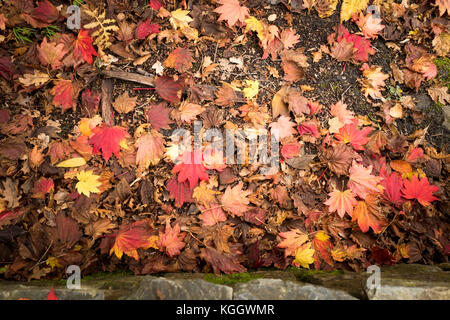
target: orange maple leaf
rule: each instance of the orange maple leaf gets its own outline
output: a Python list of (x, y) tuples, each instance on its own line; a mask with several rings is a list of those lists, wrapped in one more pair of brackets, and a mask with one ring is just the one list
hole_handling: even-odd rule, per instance
[(146, 249), (150, 247), (157, 249), (156, 240), (157, 236), (152, 236), (147, 228), (147, 221), (141, 220), (142, 221), (137, 221), (131, 224), (120, 227), (116, 234), (114, 244), (110, 251), (110, 254), (114, 253), (120, 260), (123, 254), (123, 253), (134, 258), (135, 260), (139, 260), (137, 249), (140, 248)]
[(93, 61), (93, 56), (97, 56), (97, 53), (92, 45), (93, 40), (90, 36), (88, 30), (80, 30), (76, 40), (74, 42), (74, 48), (73, 55), (74, 53), (74, 58), (77, 59), (80, 57), (90, 65)]
[(335, 190), (329, 194), (330, 198), (324, 203), (329, 206), (329, 211), (332, 212), (337, 211), (338, 215), (343, 218), (346, 212), (351, 216), (353, 212), (353, 208), (357, 203), (355, 196), (351, 190), (339, 191), (340, 190)]
[(37, 46), (38, 56), (40, 61), (43, 66), (50, 66), (54, 69), (58, 69), (62, 64), (61, 60), (67, 52), (67, 51), (63, 43), (47, 42), (47, 38), (45, 36), (40, 46)]
[(140, 167), (147, 168), (151, 165), (156, 165), (164, 155), (164, 140), (162, 135), (153, 129), (150, 133), (146, 133), (142, 135), (137, 139), (136, 144), (137, 148), (136, 157), (136, 162)]
[(249, 201), (247, 197), (251, 192), (247, 190), (248, 191), (242, 191), (243, 183), (240, 181), (237, 185), (232, 188), (229, 185), (221, 199), (221, 202), (225, 210), (229, 212), (233, 215), (242, 216), (245, 212), (249, 210)]
[(119, 160), (120, 156), (120, 145), (123, 140), (127, 137), (129, 137), (129, 135), (125, 128), (119, 126), (115, 126), (111, 127), (104, 123), (101, 127), (97, 127), (93, 129), (94, 135), (89, 138), (89, 144), (93, 146), (93, 153), (98, 153), (101, 148), (103, 158), (108, 161), (113, 153)]
[(76, 104), (73, 98), (74, 94), (74, 89), (73, 84), (71, 80), (57, 80), (54, 87), (49, 91), (54, 97), (52, 101), (55, 106), (61, 106), (63, 110), (66, 110), (76, 106)]
[(230, 27), (234, 26), (238, 22), (245, 23), (245, 19), (249, 16), (249, 10), (246, 6), (241, 6), (238, 0), (219, 0), (220, 6), (213, 11), (220, 14), (218, 21), (222, 21), (223, 20), (227, 21), (227, 22)]
[(359, 201), (353, 211), (352, 221), (357, 221), (361, 231), (366, 232), (369, 230), (369, 226), (376, 233), (382, 232), (382, 228), (385, 224), (384, 221), (380, 218), (379, 213), (379, 208), (376, 194), (369, 194), (365, 197), (365, 201)]
[(277, 247), (281, 248), (285, 248), (285, 257), (290, 256), (295, 256), (296, 250), (301, 247), (304, 243), (308, 241), (309, 239), (308, 235), (297, 229), (285, 232), (278, 233), (284, 240), (280, 242), (277, 246)]
[(166, 224), (165, 232), (163, 233), (160, 232), (160, 239), (157, 244), (162, 252), (166, 252), (169, 257), (172, 257), (180, 254), (180, 249), (184, 248), (185, 244), (183, 240), (186, 234), (184, 233), (180, 233), (180, 227), (178, 223), (173, 229), (168, 221)]

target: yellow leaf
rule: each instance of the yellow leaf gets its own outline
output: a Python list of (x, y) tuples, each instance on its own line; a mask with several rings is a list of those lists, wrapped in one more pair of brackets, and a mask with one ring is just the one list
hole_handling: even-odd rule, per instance
[(52, 268), (59, 267), (57, 268), (62, 268), (63, 266), (61, 265), (56, 257), (50, 257), (46, 260), (46, 264), (52, 267)]
[(255, 80), (246, 80), (246, 88), (245, 88), (242, 90), (246, 98), (251, 100), (253, 98), (258, 94), (259, 88), (259, 81)]
[(403, 160), (394, 160), (390, 162), (390, 165), (392, 169), (402, 174), (409, 173), (413, 172), (412, 171), (412, 166), (407, 162)]
[(56, 165), (56, 167), (62, 167), (66, 168), (79, 167), (85, 165), (86, 163), (85, 159), (81, 157), (77, 157), (75, 158), (69, 159), (61, 162)]
[(78, 192), (78, 193), (86, 195), (88, 198), (90, 195), (90, 193), (98, 193), (101, 191), (98, 189), (101, 185), (101, 182), (99, 180), (100, 176), (96, 175), (94, 175), (92, 171), (85, 171), (83, 170), (77, 174), (77, 179), (80, 181), (76, 184), (76, 188)]
[(178, 9), (176, 10), (171, 12), (170, 22), (173, 28), (177, 30), (177, 29), (181, 29), (181, 30), (187, 27), (188, 27), (188, 23), (193, 21), (194, 20), (190, 17), (188, 15), (190, 11), (186, 10)]
[(327, 240), (331, 237), (324, 232), (322, 231), (318, 231), (316, 235), (316, 239), (317, 239), (323, 242), (327, 241)]
[(23, 77), (19, 78), (19, 82), (25, 86), (39, 86), (45, 83), (50, 79), (48, 74), (37, 70), (36, 71), (35, 69), (33, 74), (24, 74)]
[(293, 262), (294, 265), (303, 267), (309, 269), (309, 264), (313, 264), (315, 260), (313, 256), (315, 252), (315, 250), (311, 248), (311, 243), (309, 242), (303, 245), (297, 249), (295, 255), (295, 259)]
[(253, 16), (251, 16), (245, 20), (246, 26), (245, 32), (247, 33), (249, 30), (254, 31), (258, 33), (258, 35), (262, 34), (264, 30), (264, 26), (258, 19)]
[(357, 13), (363, 10), (368, 6), (369, 0), (344, 0), (342, 5), (341, 12), (341, 22), (346, 21), (350, 19), (354, 13)]
[(220, 194), (220, 192), (209, 189), (205, 181), (202, 181), (199, 186), (196, 187), (193, 192), (193, 198), (206, 207), (209, 208), (210, 204), (215, 202), (216, 200), (215, 196), (216, 194)]

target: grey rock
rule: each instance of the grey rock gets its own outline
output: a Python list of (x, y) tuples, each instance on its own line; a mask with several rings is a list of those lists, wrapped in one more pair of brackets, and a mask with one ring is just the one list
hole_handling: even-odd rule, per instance
[(450, 131), (450, 105), (446, 105), (442, 107), (444, 118), (444, 122), (443, 124), (446, 129)]
[(231, 300), (233, 289), (230, 287), (211, 283), (201, 279), (177, 279), (155, 278), (147, 278), (142, 280), (139, 287), (130, 295), (125, 299), (132, 300), (136, 299), (139, 300)]
[(428, 111), (431, 106), (433, 102), (430, 97), (426, 94), (423, 94), (416, 96), (416, 106), (419, 110), (423, 112)]
[(336, 290), (309, 284), (297, 283), (290, 281), (285, 281), (278, 279), (258, 279), (242, 284), (238, 284), (235, 288), (233, 298), (236, 300), (357, 300), (356, 298), (341, 290)]
[[(39, 287), (31, 287), (24, 285), (17, 285), (6, 291), (4, 287), (0, 292), (0, 300), (16, 300), (20, 299), (41, 300), (46, 300), (49, 293), (49, 288)], [(104, 293), (92, 288), (75, 290), (64, 288), (54, 289), (54, 291), (59, 300), (104, 300)]]
[(429, 266), (412, 264), (410, 265), (400, 265), (381, 269), (380, 288), (376, 289), (369, 289), (366, 282), (364, 285), (364, 289), (369, 300), (450, 300), (450, 272), (444, 271), (437, 266)]

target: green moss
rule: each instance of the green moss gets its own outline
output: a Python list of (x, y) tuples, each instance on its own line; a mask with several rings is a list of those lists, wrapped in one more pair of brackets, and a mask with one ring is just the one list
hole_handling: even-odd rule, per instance
[(298, 281), (309, 282), (311, 283), (314, 282), (314, 276), (320, 274), (336, 275), (341, 274), (344, 272), (341, 270), (326, 271), (322, 270), (312, 270), (303, 269), (295, 267), (288, 267), (287, 270), (288, 271), (294, 274), (296, 278)]
[(128, 270), (118, 270), (114, 272), (99, 272), (91, 274), (82, 278), (82, 280), (91, 280), (109, 278), (120, 277), (125, 276), (134, 275), (134, 273)]
[(436, 59), (435, 58), (434, 62), (438, 69), (438, 79), (446, 86), (450, 89), (450, 58), (446, 57), (441, 57)]
[(233, 285), (239, 283), (243, 283), (248, 282), (255, 279), (262, 278), (263, 276), (264, 275), (249, 273), (244, 273), (246, 272), (242, 273), (238, 273), (227, 275), (221, 275), (207, 274), (204, 276), (204, 280), (217, 284), (228, 285)]

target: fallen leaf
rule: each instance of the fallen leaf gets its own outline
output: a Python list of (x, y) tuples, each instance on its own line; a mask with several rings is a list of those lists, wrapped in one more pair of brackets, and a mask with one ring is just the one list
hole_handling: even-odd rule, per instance
[(127, 91), (126, 92), (122, 94), (117, 98), (115, 100), (112, 104), (115, 110), (120, 113), (123, 114), (133, 111), (136, 105), (137, 97), (130, 97)]

